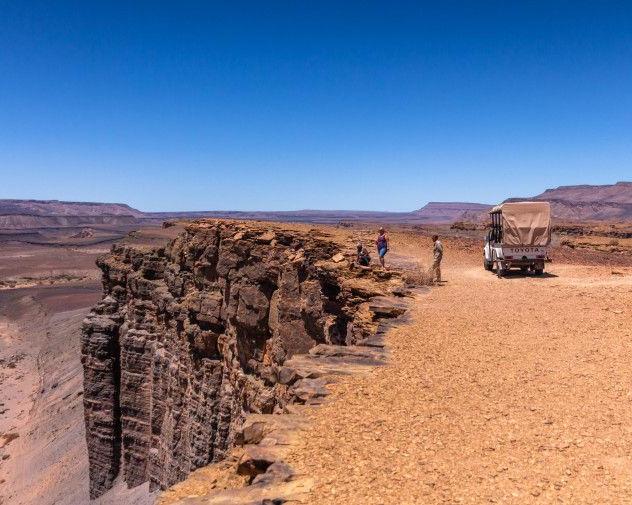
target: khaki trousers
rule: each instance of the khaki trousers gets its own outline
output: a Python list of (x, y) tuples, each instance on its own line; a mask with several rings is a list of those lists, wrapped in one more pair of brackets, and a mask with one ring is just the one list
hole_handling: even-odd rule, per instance
[(431, 270), (432, 278), (433, 282), (435, 280), (438, 282), (442, 281), (441, 280), (441, 265), (442, 257), (434, 257), (434, 259)]

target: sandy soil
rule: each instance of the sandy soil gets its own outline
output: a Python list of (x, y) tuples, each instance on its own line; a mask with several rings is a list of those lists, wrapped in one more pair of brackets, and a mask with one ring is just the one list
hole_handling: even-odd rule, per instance
[[(365, 376), (348, 377), (333, 387), (332, 401), (310, 413), (312, 424), (289, 461), (293, 467), (317, 480), (310, 503), (328, 504), (509, 503), (632, 503), (632, 268), (600, 266), (555, 263), (546, 266), (551, 274), (540, 278), (516, 275), (501, 280), (483, 270), (477, 245), (447, 239), (444, 266), (446, 284), (417, 299), (410, 324), (391, 331), (387, 340), (393, 354), (390, 364)], [(391, 260), (429, 263), (428, 240), (409, 235), (395, 238)]]

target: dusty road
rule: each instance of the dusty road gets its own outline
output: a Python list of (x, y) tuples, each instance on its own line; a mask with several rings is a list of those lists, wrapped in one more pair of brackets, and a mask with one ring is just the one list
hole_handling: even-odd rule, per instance
[(536, 278), (517, 276), (501, 280), (483, 270), (477, 254), (454, 258), (447, 252), (444, 272), (448, 284), (418, 298), (412, 313), (412, 322), (390, 332), (391, 364), (363, 376), (348, 377), (333, 387), (332, 401), (310, 413), (312, 424), (289, 461), (299, 472), (314, 476), (316, 482), (310, 504), (519, 503), (632, 503), (632, 270), (595, 267), (553, 264), (550, 277)]

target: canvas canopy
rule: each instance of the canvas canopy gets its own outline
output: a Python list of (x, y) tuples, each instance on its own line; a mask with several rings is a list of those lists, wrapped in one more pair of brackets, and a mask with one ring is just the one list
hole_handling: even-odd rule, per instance
[(502, 204), (494, 208), (491, 212), (500, 212), (502, 217), (503, 244), (514, 246), (522, 245), (533, 246), (548, 246), (551, 239), (550, 206), (549, 202), (513, 202)]

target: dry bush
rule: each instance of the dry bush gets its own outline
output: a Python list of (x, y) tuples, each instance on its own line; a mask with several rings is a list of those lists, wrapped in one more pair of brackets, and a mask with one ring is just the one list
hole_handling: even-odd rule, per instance
[(479, 224), (471, 222), (465, 221), (455, 221), (450, 227), (450, 229), (457, 230), (468, 231), (472, 231), (477, 230), (482, 228)]
[(408, 287), (413, 287), (431, 285), (432, 283), (432, 274), (430, 270), (422, 264), (417, 264), (416, 268), (412, 270), (408, 270), (404, 273), (403, 277), (405, 282)]

